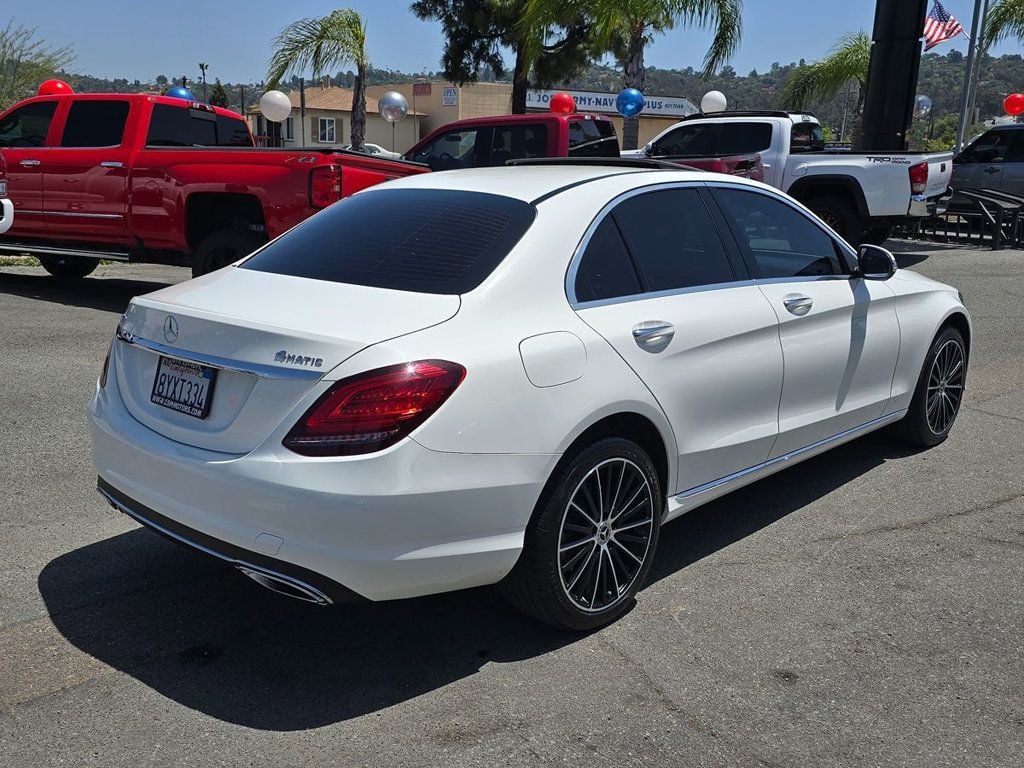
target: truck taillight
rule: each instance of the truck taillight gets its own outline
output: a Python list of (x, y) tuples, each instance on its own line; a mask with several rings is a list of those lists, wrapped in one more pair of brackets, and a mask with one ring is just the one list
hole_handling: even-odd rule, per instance
[(325, 208), (338, 201), (342, 198), (342, 171), (340, 166), (333, 165), (312, 170), (310, 175), (309, 198), (310, 205), (315, 208)]
[(909, 174), (912, 194), (919, 195), (925, 194), (927, 187), (929, 172), (929, 166), (927, 162), (922, 162), (909, 167)]
[(378, 369), (339, 381), (318, 400), (292, 429), (283, 442), (286, 447), (300, 454), (311, 456), (333, 456), (362, 454), (381, 450), (401, 440), (433, 414), (461, 384), (466, 374), (465, 368), (455, 363), (439, 360), (425, 360)]

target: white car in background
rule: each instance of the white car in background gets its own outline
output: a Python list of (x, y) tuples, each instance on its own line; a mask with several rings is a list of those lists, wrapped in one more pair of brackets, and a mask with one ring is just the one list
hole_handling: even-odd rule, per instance
[(968, 313), (955, 289), (898, 268), (891, 254), (872, 245), (855, 252), (806, 209), (770, 187), (711, 174), (610, 164), (545, 162), (408, 177), (357, 194), (324, 210), (234, 266), (132, 300), (119, 326), (88, 412), (100, 492), (115, 506), (156, 531), (227, 561), (269, 588), (324, 605), (354, 594), (377, 601), (496, 583), (518, 608), (553, 625), (580, 630), (607, 624), (628, 610), (652, 563), (662, 524), (716, 497), (885, 425), (897, 424), (916, 445), (935, 445), (949, 435), (963, 395), (971, 334)]
[[(364, 142), (363, 147), (363, 153), (387, 159), (399, 159), (402, 157), (401, 153), (390, 151), (379, 145)], [(341, 148), (349, 151), (355, 151), (350, 143)]]

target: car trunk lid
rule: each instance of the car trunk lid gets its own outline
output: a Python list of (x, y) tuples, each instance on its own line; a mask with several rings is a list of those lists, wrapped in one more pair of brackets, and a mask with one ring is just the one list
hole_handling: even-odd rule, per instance
[[(370, 345), (441, 323), (456, 315), (460, 305), (459, 296), (414, 293), (309, 279), (234, 268), (230, 268), (134, 299), (120, 324), (113, 357), (120, 394), (132, 415), (148, 427), (172, 440), (214, 451), (236, 454), (248, 452), (260, 444), (326, 374), (345, 360)], [(208, 409), (203, 419), (194, 414)]]

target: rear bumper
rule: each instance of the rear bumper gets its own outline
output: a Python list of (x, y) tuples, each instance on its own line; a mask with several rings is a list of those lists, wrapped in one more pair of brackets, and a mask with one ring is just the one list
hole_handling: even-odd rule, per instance
[(930, 198), (916, 195), (912, 197), (908, 212), (908, 216), (914, 218), (926, 218), (943, 215), (946, 211), (953, 196), (953, 190), (948, 188), (947, 192), (940, 196)]
[(7, 199), (0, 199), (0, 235), (5, 233), (13, 226), (14, 220), (14, 210), (13, 203)]
[(526, 524), (557, 456), (460, 454), (430, 451), (409, 438), (387, 450), (365, 456), (333, 458), (300, 457), (275, 443), (240, 456), (204, 451), (172, 441), (137, 422), (126, 409), (112, 381), (89, 404), (89, 422), (100, 490), (113, 504), (143, 524), (241, 568), (268, 571), (309, 585), (336, 601), (352, 592), (371, 601), (404, 598), (498, 582), (512, 569), (521, 551)]

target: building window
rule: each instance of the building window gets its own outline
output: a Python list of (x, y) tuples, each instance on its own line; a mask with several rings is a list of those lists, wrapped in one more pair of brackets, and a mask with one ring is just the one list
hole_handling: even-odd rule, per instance
[(294, 140), (294, 118), (290, 117), (285, 119), (283, 132), (285, 140)]
[(318, 139), (320, 143), (336, 143), (336, 137), (335, 118), (319, 118), (319, 128)]

